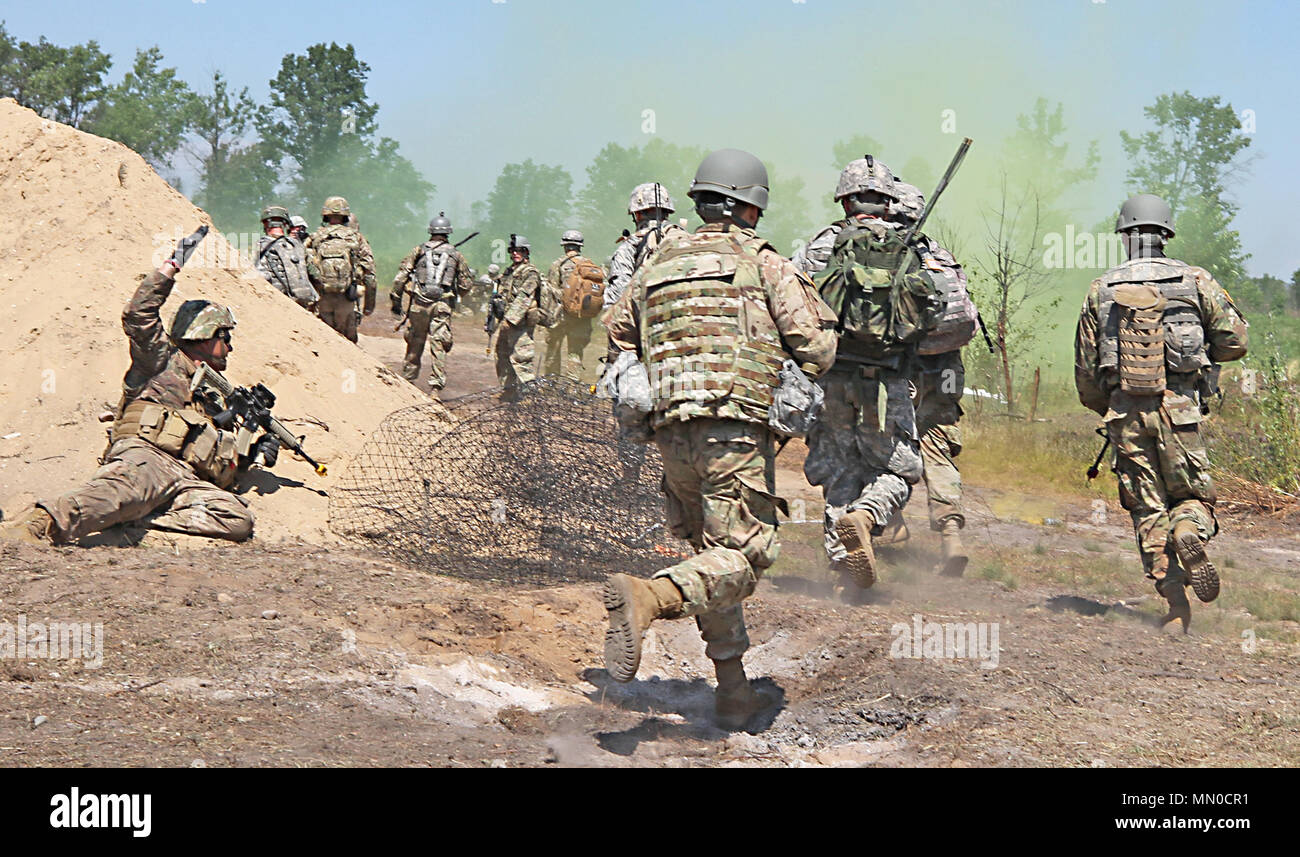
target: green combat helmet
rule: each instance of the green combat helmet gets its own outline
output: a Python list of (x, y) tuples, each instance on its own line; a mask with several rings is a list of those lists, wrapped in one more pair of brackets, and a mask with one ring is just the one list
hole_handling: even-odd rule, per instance
[(287, 208), (277, 205), (269, 205), (262, 209), (260, 221), (264, 223), (274, 220), (279, 220), (288, 225), (291, 221)]
[(446, 236), (451, 234), (453, 230), (450, 220), (446, 217), (445, 212), (440, 212), (439, 215), (431, 219), (428, 226), (429, 235), (442, 235)]
[(339, 196), (331, 196), (325, 200), (322, 209), (322, 217), (333, 215), (338, 215), (346, 217), (351, 216), (350, 208), (346, 198)]
[(237, 323), (232, 310), (227, 307), (206, 300), (192, 299), (184, 302), (177, 311), (170, 327), (170, 338), (175, 342), (205, 340), (217, 335), (219, 331), (233, 329)]
[(628, 214), (634, 215), (639, 212), (651, 210), (658, 208), (668, 212), (675, 212), (675, 207), (667, 189), (657, 182), (639, 184), (631, 193), (628, 205)]
[(566, 230), (561, 237), (561, 246), (574, 245), (581, 247), (585, 242), (583, 234), (577, 230)]
[(1117, 219), (1115, 231), (1118, 233), (1141, 226), (1155, 226), (1164, 230), (1168, 239), (1175, 235), (1172, 222), (1172, 212), (1170, 206), (1161, 198), (1152, 194), (1139, 194), (1129, 198), (1122, 206)]
[(768, 174), (763, 162), (751, 153), (735, 149), (721, 149), (707, 155), (700, 165), (690, 186), (688, 196), (694, 199), (700, 194), (712, 192), (733, 200), (751, 204), (762, 210), (767, 209), (769, 198)]

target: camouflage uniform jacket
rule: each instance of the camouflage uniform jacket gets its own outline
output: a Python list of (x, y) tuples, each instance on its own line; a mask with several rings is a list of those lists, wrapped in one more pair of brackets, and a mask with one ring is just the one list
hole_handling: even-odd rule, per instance
[(175, 281), (155, 270), (146, 276), (123, 311), (123, 328), (130, 341), (131, 364), (124, 378), (122, 399), (118, 414), (137, 399), (156, 403), (180, 411), (191, 403), (190, 383), (198, 365), (171, 342), (160, 316), (160, 309), (170, 295)]
[(341, 236), (347, 239), (352, 246), (353, 283), (364, 290), (364, 308), (366, 312), (373, 311), (376, 301), (376, 292), (375, 265), (372, 250), (366, 238), (356, 229), (345, 224), (325, 224), (307, 239), (305, 245), (312, 263), (319, 267), (320, 262), (314, 250), (326, 237)]
[(527, 260), (517, 264), (512, 264), (501, 276), (499, 293), (506, 308), (504, 321), (514, 327), (535, 325), (540, 317), (539, 306), (542, 281), (540, 271)]
[[(757, 238), (753, 230), (732, 228), (732, 232), (740, 242), (761, 244), (757, 258), (762, 304), (755, 306), (754, 295), (742, 296), (745, 305), (739, 311), (739, 318), (750, 318), (748, 329), (753, 332), (770, 325), (779, 338), (781, 349), (804, 367), (810, 375), (819, 376), (829, 370), (834, 362), (836, 350), (835, 317), (819, 296), (811, 280), (797, 272), (788, 260)], [(667, 234), (658, 253), (632, 277), (624, 294), (609, 312), (606, 319), (611, 343), (620, 350), (637, 352), (643, 361), (652, 366), (657, 358), (642, 353), (642, 333), (647, 304), (645, 283), (648, 272), (653, 272), (662, 254), (704, 243), (714, 243), (725, 230), (721, 224), (705, 224), (694, 235), (679, 229)], [(767, 412), (759, 413), (750, 403), (738, 401), (731, 395), (710, 400), (690, 401), (657, 401), (652, 423), (657, 428), (669, 422), (703, 418), (731, 419), (766, 424)], [(725, 351), (731, 349), (728, 343), (720, 343)]]
[[(660, 243), (659, 222), (652, 220), (625, 239), (619, 242), (610, 263), (609, 279), (604, 296), (604, 307), (609, 308), (620, 298), (634, 274)], [(675, 234), (679, 236), (689, 234), (679, 226), (665, 223), (663, 231), (664, 240)]]
[(408, 284), (412, 287), (409, 290), (414, 303), (423, 306), (428, 306), (434, 303), (444, 303), (451, 307), (455, 301), (468, 295), (474, 284), (469, 272), (469, 264), (462, 254), (444, 238), (433, 245), (434, 251), (449, 253), (448, 263), (454, 265), (454, 271), (450, 278), (444, 274), (444, 282), (450, 279), (455, 298), (445, 293), (438, 301), (430, 302), (421, 297), (414, 281), (413, 277), (417, 264), (422, 264), (422, 257), (430, 242), (417, 245), (401, 262), (390, 293), (390, 300), (395, 307), (399, 307)]
[[(1236, 360), (1245, 356), (1247, 349), (1247, 324), (1227, 293), (1204, 268), (1186, 265), (1186, 271), (1194, 278), (1198, 301), (1197, 310), (1201, 320), (1208, 357), (1214, 363)], [(1118, 373), (1112, 370), (1104, 370), (1099, 367), (1100, 348), (1098, 341), (1100, 298), (1104, 277), (1093, 281), (1080, 313), (1076, 331), (1075, 356), (1076, 387), (1082, 404), (1104, 416), (1111, 407), (1112, 394), (1119, 390)], [(1179, 378), (1181, 374), (1195, 375), (1197, 373), (1169, 373), (1168, 384), (1174, 392), (1184, 395), (1194, 395), (1196, 378)], [(1126, 266), (1146, 259), (1132, 260), (1108, 272), (1108, 276)]]

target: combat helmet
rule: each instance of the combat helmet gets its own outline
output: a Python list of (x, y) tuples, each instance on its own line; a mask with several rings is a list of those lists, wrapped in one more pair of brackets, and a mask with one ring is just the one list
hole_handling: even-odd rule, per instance
[(521, 235), (511, 234), (508, 250), (515, 250), (517, 249), (530, 252), (530, 245), (526, 237)]
[(1156, 195), (1143, 193), (1130, 197), (1122, 206), (1118, 216), (1115, 230), (1117, 233), (1141, 226), (1156, 226), (1166, 231), (1166, 238), (1172, 238), (1175, 233), (1172, 222), (1172, 211), (1168, 203)]
[(170, 337), (174, 342), (189, 341), (202, 341), (217, 335), (220, 330), (234, 328), (237, 323), (233, 312), (230, 308), (203, 299), (192, 299), (184, 302), (177, 311), (170, 327)]
[(898, 197), (898, 204), (895, 210), (903, 218), (913, 223), (918, 220), (924, 208), (925, 201), (920, 189), (909, 183), (896, 179), (894, 184)]
[(331, 196), (326, 199), (322, 207), (322, 217), (333, 215), (338, 215), (346, 217), (351, 214), (350, 208), (346, 198), (339, 196)]
[(639, 184), (631, 193), (628, 204), (628, 213), (634, 215), (639, 212), (658, 208), (670, 212), (675, 212), (675, 206), (666, 188), (657, 182)]
[(287, 208), (279, 205), (268, 205), (262, 209), (260, 220), (264, 223), (271, 220), (280, 220), (289, 225), (291, 221)]
[(561, 245), (576, 245), (580, 247), (585, 243), (583, 234), (577, 230), (566, 230), (561, 237)]
[(833, 198), (837, 201), (854, 194), (870, 191), (874, 191), (898, 201), (900, 196), (893, 173), (886, 165), (868, 154), (862, 158), (851, 161), (842, 171)]
[(453, 230), (450, 220), (446, 217), (445, 212), (440, 212), (439, 215), (431, 219), (428, 226), (429, 235), (450, 235)]
[(290, 219), (291, 227), (295, 229), (301, 228), (304, 229), (308, 229), (308, 224), (304, 218), (298, 215), (293, 215)]
[(763, 162), (751, 153), (735, 149), (721, 149), (708, 154), (701, 163), (690, 186), (688, 196), (695, 199), (698, 194), (712, 192), (742, 202), (754, 205), (761, 210), (765, 210), (769, 200), (768, 174)]
[(499, 265), (495, 263), (490, 263), (487, 269), (487, 274), (494, 277), (499, 274), (501, 269)]

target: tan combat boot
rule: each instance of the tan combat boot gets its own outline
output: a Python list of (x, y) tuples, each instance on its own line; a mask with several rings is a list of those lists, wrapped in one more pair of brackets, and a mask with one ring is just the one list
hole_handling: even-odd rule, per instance
[(753, 689), (744, 671), (741, 657), (731, 659), (714, 661), (718, 684), (715, 694), (715, 717), (720, 727), (729, 730), (740, 730), (759, 711), (766, 705), (762, 696)]
[(0, 524), (0, 538), (34, 544), (51, 544), (54, 540), (54, 521), (47, 511), (39, 507), (33, 507), (11, 522)]
[(848, 553), (846, 557), (838, 563), (841, 568), (849, 573), (856, 585), (863, 589), (870, 588), (876, 580), (874, 551), (872, 546), (871, 531), (876, 522), (869, 510), (857, 510), (842, 516), (836, 527), (836, 531)]
[(1195, 523), (1187, 519), (1182, 519), (1175, 525), (1171, 538), (1180, 564), (1189, 575), (1192, 587), (1200, 601), (1207, 603), (1214, 601), (1218, 596), (1220, 589), (1220, 581), (1215, 567), (1206, 554), (1205, 547)]
[(961, 540), (961, 526), (957, 520), (950, 518), (944, 521), (941, 531), (942, 547), (942, 563), (940, 567), (940, 572), (943, 576), (954, 577), (961, 577), (966, 569), (969, 559)]
[(1161, 556), (1155, 561), (1152, 571), (1157, 592), (1168, 601), (1169, 610), (1159, 621), (1159, 628), (1176, 619), (1181, 622), (1184, 635), (1188, 632), (1191, 617), (1190, 604), (1185, 591), (1187, 579), (1182, 569), (1176, 566), (1170, 568), (1168, 556)]
[(900, 546), (906, 543), (910, 537), (910, 533), (902, 512), (898, 510), (885, 526), (884, 530), (880, 536), (873, 538), (874, 546)]
[(629, 682), (635, 677), (641, 657), (642, 636), (653, 620), (682, 617), (684, 605), (682, 593), (669, 578), (656, 578), (648, 581), (625, 574), (614, 574), (607, 580), (604, 590), (604, 600), (608, 613), (609, 626), (606, 631), (604, 652), (606, 669), (616, 681)]

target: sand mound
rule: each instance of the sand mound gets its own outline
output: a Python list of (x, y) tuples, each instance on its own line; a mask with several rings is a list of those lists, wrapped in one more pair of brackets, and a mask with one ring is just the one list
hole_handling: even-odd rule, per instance
[[(141, 274), (157, 266), (180, 235), (211, 219), (158, 176), (139, 155), (123, 145), (44, 119), (10, 99), (0, 99), (0, 332), (0, 497), (8, 514), (34, 496), (53, 496), (78, 485), (93, 471), (105, 444), (105, 427), (95, 417), (116, 404), (130, 355), (119, 317)], [(257, 477), (248, 495), (257, 519), (257, 538), (327, 540), (327, 493), (350, 458), (390, 411), (427, 400), (420, 392), (250, 272), (226, 239), (213, 231), (183, 272), (162, 314), (166, 322), (184, 299), (203, 297), (234, 307), (238, 322), (228, 375), (235, 384), (265, 383), (278, 397), (276, 413), (332, 471), (324, 480), (286, 451), (272, 473)]]

